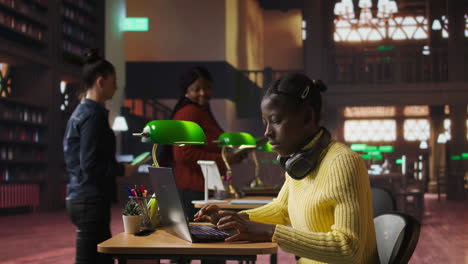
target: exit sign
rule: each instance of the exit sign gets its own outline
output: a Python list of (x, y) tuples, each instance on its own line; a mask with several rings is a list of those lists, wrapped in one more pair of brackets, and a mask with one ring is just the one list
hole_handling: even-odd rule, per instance
[(145, 17), (126, 17), (123, 24), (123, 31), (148, 31), (149, 27), (149, 22), (148, 24), (149, 19)]

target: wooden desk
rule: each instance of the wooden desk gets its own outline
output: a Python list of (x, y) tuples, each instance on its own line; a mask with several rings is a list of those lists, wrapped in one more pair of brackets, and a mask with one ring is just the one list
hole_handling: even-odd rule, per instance
[(174, 259), (178, 260), (187, 259), (208, 259), (250, 261), (255, 262), (257, 254), (277, 254), (277, 244), (272, 242), (258, 243), (237, 242), (231, 243), (220, 242), (218, 243), (191, 243), (175, 236), (166, 231), (165, 228), (158, 228), (154, 233), (148, 236), (136, 236), (129, 234), (121, 233), (97, 245), (99, 253), (110, 254), (116, 259), (118, 259), (118, 263), (126, 263), (127, 259)]
[(265, 187), (263, 188), (246, 188), (242, 189), (246, 196), (277, 196), (280, 190), (280, 187), (276, 188), (270, 187)]
[[(211, 203), (218, 206), (222, 209), (241, 210), (251, 209), (259, 207), (265, 205), (263, 204), (231, 204), (230, 201), (235, 200), (271, 200), (277, 197), (269, 196), (248, 196), (238, 199), (225, 199), (229, 202), (223, 203), (217, 203), (219, 202)], [(198, 203), (193, 205), (196, 208), (201, 208), (207, 204), (199, 203)], [(215, 201), (217, 200), (212, 200)]]

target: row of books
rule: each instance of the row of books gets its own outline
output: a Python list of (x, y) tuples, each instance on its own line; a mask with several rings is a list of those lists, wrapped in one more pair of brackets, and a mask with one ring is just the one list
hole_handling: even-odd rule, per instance
[(94, 41), (94, 37), (89, 33), (82, 30), (77, 27), (65, 22), (62, 25), (62, 27), (63, 33), (85, 42), (89, 44), (87, 45), (92, 45)]
[(39, 143), (43, 141), (42, 137), (42, 133), (37, 129), (33, 129), (21, 127), (13, 126), (5, 126), (5, 127), (0, 125), (0, 141), (15, 141), (29, 143)]
[(9, 106), (4, 104), (0, 104), (0, 119), (13, 120), (15, 120), (27, 122), (31, 122), (37, 124), (41, 124), (45, 123), (44, 117), (44, 113), (41, 111), (27, 107), (17, 106), (19, 105), (13, 106)]
[(63, 50), (74, 55), (82, 57), (86, 48), (79, 45), (73, 42), (67, 40), (63, 40), (62, 42), (62, 46)]
[(0, 25), (2, 25), (12, 30), (34, 39), (42, 41), (45, 37), (45, 31), (39, 27), (35, 24), (26, 21), (26, 20), (13, 16), (15, 15), (8, 14), (2, 11), (0, 11)]
[(32, 181), (36, 180), (38, 181), (46, 179), (45, 175), (45, 171), (41, 170), (37, 170), (37, 168), (28, 168), (8, 167), (0, 167), (0, 181)]
[(43, 161), (46, 154), (41, 151), (32, 149), (26, 147), (14, 146), (1, 146), (0, 149), (0, 160), (5, 161), (23, 161), (27, 162), (36, 161)]
[(92, 23), (90, 22), (90, 18), (86, 16), (82, 15), (82, 13), (81, 13), (75, 9), (70, 8), (66, 7), (63, 7), (62, 10), (62, 15), (70, 20), (74, 21), (80, 25), (85, 27), (88, 28), (92, 29), (93, 27)]
[(65, 0), (64, 3), (72, 4), (75, 6), (77, 6), (82, 9), (89, 13), (94, 13), (95, 9), (90, 3), (89, 5), (89, 0)]
[[(0, 0), (0, 4), (2, 4), (7, 7), (12, 9), (24, 15), (28, 16), (32, 18), (36, 17), (40, 17), (44, 14), (43, 13), (42, 11), (38, 9), (36, 5), (32, 5), (31, 6), (30, 1), (18, 0)], [(45, 7), (44, 0), (35, 0), (33, 1), (37, 3), (41, 6)]]

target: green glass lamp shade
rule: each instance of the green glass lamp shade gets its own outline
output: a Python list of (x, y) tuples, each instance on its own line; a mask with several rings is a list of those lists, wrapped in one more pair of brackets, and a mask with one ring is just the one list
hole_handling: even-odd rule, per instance
[(133, 134), (136, 136), (142, 136), (142, 142), (157, 144), (182, 145), (199, 145), (206, 144), (206, 137), (201, 127), (197, 124), (191, 121), (169, 120), (156, 120), (154, 121), (150, 121), (144, 128), (142, 133)]
[(259, 146), (258, 145), (256, 149), (257, 151), (268, 152), (275, 152), (272, 148), (271, 144), (268, 142), (267, 142), (264, 144)]
[(248, 133), (242, 132), (225, 132), (220, 135), (218, 139), (217, 144), (220, 146), (242, 146), (245, 148), (252, 148), (256, 147), (256, 142), (253, 136)]
[(461, 159), (466, 160), (468, 160), (468, 153), (461, 153)]

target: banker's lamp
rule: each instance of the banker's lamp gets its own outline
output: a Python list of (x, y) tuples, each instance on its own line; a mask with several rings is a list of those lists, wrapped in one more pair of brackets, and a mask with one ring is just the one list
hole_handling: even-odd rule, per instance
[(250, 148), (256, 148), (256, 142), (252, 135), (244, 132), (225, 132), (220, 135), (217, 141), (216, 141), (218, 145), (222, 147), (222, 158), (225, 164), (227, 169), (225, 179), (228, 183), (228, 191), (229, 195), (233, 197), (238, 198), (239, 196), (232, 184), (232, 170), (229, 163), (227, 162), (226, 155), (227, 148), (230, 147), (238, 146), (239, 149)]
[(159, 167), (156, 156), (156, 151), (159, 144), (177, 145), (181, 146), (188, 145), (201, 145), (206, 144), (206, 137), (201, 127), (197, 124), (191, 121), (167, 120), (155, 120), (147, 123), (142, 132), (132, 134), (135, 136), (141, 137), (141, 141), (147, 143), (153, 143), (152, 155), (153, 161), (153, 166)]
[[(255, 166), (255, 176), (254, 180), (250, 183), (250, 188), (259, 188), (264, 186), (264, 184), (262, 180), (259, 175), (260, 169), (260, 167), (258, 159), (256, 153), (257, 151), (264, 152), (274, 152), (269, 142), (266, 142), (266, 143), (258, 145), (255, 150), (257, 150), (252, 153), (252, 158), (254, 162)], [(257, 141), (258, 142), (262, 140), (261, 138), (258, 138)]]

